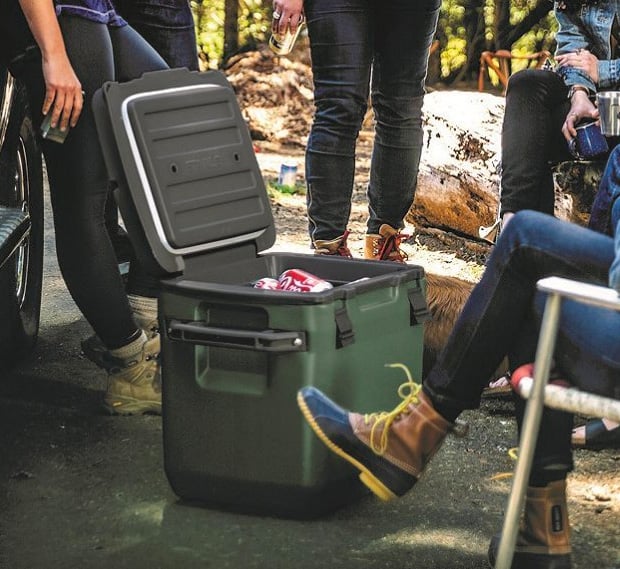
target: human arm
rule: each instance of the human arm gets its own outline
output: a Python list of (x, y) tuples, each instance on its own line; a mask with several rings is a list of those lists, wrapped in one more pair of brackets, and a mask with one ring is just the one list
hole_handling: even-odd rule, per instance
[(575, 90), (571, 96), (571, 106), (564, 123), (562, 127), (562, 132), (568, 142), (576, 136), (576, 126), (582, 119), (598, 119), (599, 113), (597, 108), (594, 103), (590, 100), (588, 92), (583, 90)]
[(303, 19), (303, 0), (273, 0), (273, 10), (272, 31), (276, 33), (284, 34), (288, 24), (293, 34)]
[[(593, 93), (602, 89), (613, 89), (620, 86), (620, 59), (612, 59), (612, 54), (608, 36), (600, 26), (601, 21), (597, 13), (591, 11), (601, 9), (595, 6), (585, 6), (569, 9), (560, 2), (556, 2), (554, 13), (558, 23), (558, 31), (556, 35), (556, 59), (560, 65), (558, 71), (568, 85), (580, 84), (586, 86)], [(563, 65), (561, 61), (566, 61), (566, 56), (577, 53), (581, 54), (581, 62), (568, 62)], [(584, 22), (590, 22), (589, 26)]]
[(20, 4), (33, 35), (40, 49), (42, 58), (42, 67), (46, 88), (46, 92), (41, 113), (45, 114), (52, 109), (52, 126), (60, 125), (61, 129), (66, 130), (68, 126), (74, 127), (77, 123), (83, 104), (83, 96), (81, 84), (71, 65), (65, 46), (62, 34), (55, 12), (53, 2), (49, 0), (19, 0)]
[(588, 53), (594, 57), (589, 51), (588, 35), (578, 11), (569, 8), (561, 2), (556, 2), (555, 9), (555, 16), (558, 23), (558, 31), (556, 35), (556, 51), (555, 58), (558, 63), (557, 73), (561, 76), (569, 89), (569, 94), (571, 105), (562, 128), (563, 135), (569, 141), (576, 136), (576, 125), (583, 119), (598, 119), (598, 112), (594, 104), (589, 97), (596, 92), (596, 84), (588, 72), (580, 67), (571, 65), (578, 58), (574, 56), (579, 55), (579, 61), (585, 61)]
[(593, 93), (596, 92), (596, 84), (587, 73), (580, 69), (571, 66), (566, 63), (562, 64), (567, 55), (591, 49), (590, 47), (587, 33), (583, 26), (583, 22), (576, 11), (566, 9), (562, 9), (561, 5), (556, 4), (555, 12), (554, 12), (558, 25), (558, 30), (556, 34), (556, 47), (555, 58), (559, 65), (558, 72), (568, 86), (577, 85), (583, 86)]
[(601, 63), (597, 57), (587, 49), (577, 49), (576, 51), (557, 55), (556, 60), (561, 67), (565, 67), (567, 66), (585, 73), (596, 87), (599, 83), (599, 63)]

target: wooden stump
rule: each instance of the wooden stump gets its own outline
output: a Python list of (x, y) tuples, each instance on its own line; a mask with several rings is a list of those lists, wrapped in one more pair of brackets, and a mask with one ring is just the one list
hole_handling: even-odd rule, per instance
[(588, 223), (593, 200), (599, 186), (606, 162), (604, 159), (599, 161), (571, 161), (558, 163), (554, 169), (555, 203), (556, 217), (586, 226)]

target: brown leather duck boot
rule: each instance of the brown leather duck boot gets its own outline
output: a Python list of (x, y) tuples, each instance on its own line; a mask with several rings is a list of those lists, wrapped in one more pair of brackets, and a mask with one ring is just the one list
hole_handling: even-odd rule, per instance
[(298, 392), (298, 404), (306, 420), (317, 435), (330, 450), (346, 460), (360, 471), (360, 480), (381, 499), (389, 500), (406, 493), (418, 480), (427, 464), (440, 447), (446, 435), (453, 425), (436, 412), (429, 399), (417, 384), (411, 382), (409, 394), (403, 396), (403, 401), (393, 411), (363, 415), (347, 411), (338, 406), (313, 386), (304, 388)]
[(347, 238), (349, 234), (348, 229), (344, 234), (331, 240), (317, 240), (313, 241), (314, 253), (316, 255), (331, 255), (352, 258), (352, 255), (347, 245)]
[[(528, 487), (526, 497), (524, 516), (519, 531), (512, 564), (512, 569), (571, 569), (570, 529), (568, 520), (566, 496), (566, 480), (560, 480), (551, 483), (544, 487)], [(500, 534), (493, 537), (489, 549), (489, 563), (494, 567), (499, 546)]]
[(407, 254), (400, 248), (401, 241), (409, 236), (404, 234), (387, 224), (382, 224), (379, 229), (379, 234), (367, 234), (365, 238), (365, 250), (364, 255), (366, 259), (385, 260), (404, 263), (408, 258)]

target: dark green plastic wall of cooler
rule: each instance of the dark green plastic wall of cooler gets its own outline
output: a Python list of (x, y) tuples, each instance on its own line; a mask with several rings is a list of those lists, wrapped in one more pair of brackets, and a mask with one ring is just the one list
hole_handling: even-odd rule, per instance
[[(399, 401), (396, 389), (407, 379), (403, 369), (384, 367), (394, 363), (405, 364), (415, 379), (420, 381), (425, 309), (423, 269), (410, 265), (274, 253), (215, 269), (220, 281), (212, 281), (208, 262), (196, 274), (165, 282), (160, 307), (163, 335), (164, 447), (166, 473), (175, 492), (183, 498), (235, 510), (290, 517), (312, 518), (331, 511), (358, 497), (363, 491), (352, 468), (330, 453), (307, 427), (296, 405), (296, 391), (307, 384), (317, 386), (345, 407), (367, 412), (393, 408)], [(274, 276), (291, 267), (304, 269), (335, 284), (335, 289), (320, 293), (294, 293), (254, 289), (246, 283), (264, 276)], [(349, 322), (352, 334), (346, 334)], [(364, 277), (368, 279), (347, 284)]]

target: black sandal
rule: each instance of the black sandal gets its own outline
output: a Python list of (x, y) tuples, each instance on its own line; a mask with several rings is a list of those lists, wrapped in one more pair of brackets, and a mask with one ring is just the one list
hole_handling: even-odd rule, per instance
[(605, 448), (613, 448), (620, 447), (620, 425), (608, 430), (602, 419), (591, 419), (585, 425), (585, 441), (577, 443), (574, 440), (572, 443), (574, 447), (593, 450), (599, 450)]
[[(510, 372), (506, 372), (504, 375), (497, 378), (490, 383), (483, 391), (481, 396), (483, 399), (512, 398), (513, 396), (513, 390), (510, 381), (511, 376)], [(498, 383), (501, 379), (505, 380), (505, 384), (494, 387), (490, 387), (492, 383)]]

